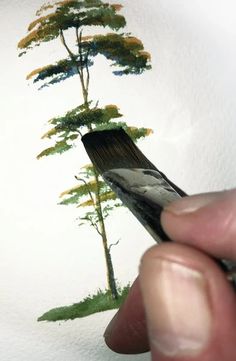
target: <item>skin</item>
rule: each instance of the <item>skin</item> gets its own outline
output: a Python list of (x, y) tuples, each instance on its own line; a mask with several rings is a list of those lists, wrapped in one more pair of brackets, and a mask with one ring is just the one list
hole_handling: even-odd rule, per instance
[[(115, 352), (126, 354), (133, 354), (142, 353), (151, 350), (151, 357), (153, 361), (224, 361), (236, 361), (236, 294), (226, 276), (212, 258), (227, 258), (236, 261), (236, 190), (222, 192), (193, 196), (180, 200), (163, 211), (161, 218), (161, 222), (165, 231), (174, 242), (152, 247), (144, 255), (141, 261), (140, 272), (131, 289), (128, 297), (125, 302), (109, 325), (104, 335), (106, 344)], [(149, 272), (150, 264), (155, 264), (158, 259), (176, 262), (191, 270), (196, 270), (204, 275), (204, 281), (207, 285), (207, 296), (210, 300), (210, 308), (212, 320), (210, 333), (205, 346), (197, 355), (167, 356), (154, 347), (150, 341), (150, 327), (158, 328), (158, 323), (153, 325), (152, 314), (155, 320), (155, 304), (148, 299), (151, 295), (152, 288), (150, 280), (152, 278), (154, 283), (156, 275)], [(187, 288), (186, 293), (181, 296), (186, 299), (190, 296)], [(147, 310), (147, 304), (151, 306)]]

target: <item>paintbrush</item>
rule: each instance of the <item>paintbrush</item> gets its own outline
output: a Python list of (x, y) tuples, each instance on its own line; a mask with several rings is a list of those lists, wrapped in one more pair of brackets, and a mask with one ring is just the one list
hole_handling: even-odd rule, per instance
[[(131, 211), (158, 243), (170, 240), (162, 228), (160, 221), (160, 216), (164, 207), (181, 197), (187, 196), (187, 194), (172, 182), (149, 161), (123, 129), (119, 128), (110, 130), (96, 131), (88, 133), (82, 137), (82, 141), (89, 156), (95, 168), (101, 175), (105, 181), (122, 201)], [(236, 283), (236, 263), (226, 260), (217, 260), (217, 262), (226, 273), (229, 280), (233, 281), (234, 287)]]

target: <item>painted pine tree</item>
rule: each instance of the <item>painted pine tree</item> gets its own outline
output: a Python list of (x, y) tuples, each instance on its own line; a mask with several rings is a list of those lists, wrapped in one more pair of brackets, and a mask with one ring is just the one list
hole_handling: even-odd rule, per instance
[[(39, 83), (39, 89), (64, 81), (72, 77), (78, 78), (81, 88), (81, 104), (70, 110), (65, 114), (49, 120), (50, 128), (42, 138), (54, 139), (54, 145), (44, 150), (38, 155), (38, 159), (48, 155), (61, 154), (75, 147), (83, 134), (91, 131), (115, 128), (122, 126), (135, 141), (150, 134), (151, 130), (147, 128), (140, 128), (132, 127), (118, 120), (121, 116), (117, 105), (108, 105), (101, 107), (89, 98), (90, 74), (90, 69), (94, 64), (98, 55), (104, 56), (109, 62), (115, 76), (120, 76), (133, 74), (138, 75), (151, 68), (149, 53), (145, 51), (142, 42), (137, 38), (128, 33), (122, 31), (126, 24), (124, 16), (120, 14), (122, 6), (118, 4), (110, 4), (100, 0), (65, 0), (45, 3), (37, 12), (35, 20), (28, 25), (28, 33), (18, 44), (19, 56), (25, 55), (29, 50), (48, 42), (60, 39), (60, 43), (65, 49), (66, 57), (55, 62), (34, 70), (28, 74), (27, 79), (31, 79), (35, 83)], [(62, 194), (63, 198), (62, 204), (75, 204), (80, 207), (85, 207), (86, 211), (80, 217), (82, 222), (88, 222), (98, 232), (103, 244), (107, 270), (107, 279), (108, 287), (114, 300), (118, 296), (111, 255), (106, 233), (105, 220), (111, 210), (120, 205), (113, 192), (107, 187), (93, 167), (89, 165), (83, 169), (76, 186)], [(74, 46), (69, 46), (66, 37), (69, 30), (74, 32)], [(100, 28), (109, 29), (108, 33), (91, 33)]]

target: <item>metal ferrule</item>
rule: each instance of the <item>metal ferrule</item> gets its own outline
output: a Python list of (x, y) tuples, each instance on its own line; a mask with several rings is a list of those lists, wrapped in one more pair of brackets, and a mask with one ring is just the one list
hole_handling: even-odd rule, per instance
[[(120, 168), (109, 170), (103, 174), (103, 178), (122, 201), (136, 217), (156, 241), (157, 243), (161, 243), (164, 241), (170, 241), (170, 240), (162, 228), (160, 222), (160, 216), (164, 207), (181, 197), (167, 181), (162, 176), (158, 171), (138, 168), (130, 169)], [(226, 273), (228, 278), (236, 290), (236, 262), (228, 260), (215, 260)]]
[(123, 202), (131, 211), (158, 243), (169, 240), (162, 228), (160, 222), (160, 216), (162, 209), (170, 203), (181, 197), (166, 180), (161, 175), (158, 171), (138, 168), (132, 169), (125, 169), (121, 168), (119, 169), (113, 169), (108, 171), (103, 174), (104, 179)]

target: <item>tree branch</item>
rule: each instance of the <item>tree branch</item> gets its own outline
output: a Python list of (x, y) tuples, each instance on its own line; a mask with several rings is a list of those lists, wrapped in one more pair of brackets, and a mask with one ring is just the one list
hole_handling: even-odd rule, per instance
[(79, 219), (83, 221), (89, 222), (91, 226), (93, 226), (99, 235), (102, 236), (102, 235), (98, 228), (97, 224), (93, 222), (92, 218), (88, 216), (84, 216), (86, 217), (80, 217), (76, 218)]
[(77, 63), (75, 54), (71, 51), (67, 44), (65, 40), (64, 34), (62, 29), (60, 29), (60, 38), (62, 43), (66, 49), (71, 59), (74, 63), (76, 67), (77, 71), (79, 75), (80, 77), (81, 75), (81, 73)]
[(91, 224), (95, 229), (100, 236), (102, 236), (102, 234), (99, 229), (96, 223), (94, 223), (92, 219), (89, 217), (88, 218), (88, 219)]
[(80, 28), (76, 27), (76, 36), (78, 48), (78, 53), (81, 57), (81, 43), (82, 33), (82, 29), (80, 32), (80, 36), (79, 33), (79, 29)]
[[(88, 183), (82, 178), (77, 177), (79, 176), (75, 176), (76, 180), (81, 181), (85, 184), (86, 187), (91, 200), (93, 205), (94, 211), (98, 214), (94, 199), (88, 185)], [(94, 223), (91, 217), (88, 217), (86, 218), (95, 229), (100, 236), (102, 236), (102, 234), (99, 229), (96, 223)]]
[(84, 73), (84, 69), (83, 56), (81, 44), (82, 44), (82, 34), (83, 30), (80, 31), (80, 33), (79, 33), (79, 29), (80, 28), (76, 27), (76, 36), (78, 48), (78, 52), (80, 61), (80, 77), (82, 88), (84, 100), (85, 103), (88, 107), (88, 95), (87, 81), (86, 79), (86, 84), (85, 86)]
[(88, 64), (89, 50), (88, 50), (86, 55), (85, 62), (86, 71), (87, 75), (86, 84), (86, 89), (87, 93), (88, 93), (90, 78), (90, 76)]
[(84, 68), (84, 65), (85, 64), (85, 65), (87, 76), (85, 88), (87, 93), (88, 93), (89, 83), (90, 79), (90, 75), (88, 65), (89, 49), (88, 50), (85, 57), (84, 62), (84, 64), (83, 64), (83, 59), (81, 46), (82, 42), (82, 30), (80, 31), (80, 35), (77, 27), (76, 30), (76, 34), (78, 46), (80, 58), (81, 64)]
[(119, 244), (120, 240), (120, 239), (115, 243), (110, 245), (108, 249), (109, 249), (109, 253), (111, 250), (112, 246), (115, 246)]
[(82, 137), (83, 135), (81, 131), (79, 130), (76, 131), (79, 133), (79, 134), (82, 139)]
[(86, 187), (91, 200), (93, 205), (94, 210), (96, 211), (95, 202), (91, 192), (89, 188), (88, 183), (82, 178), (77, 177), (79, 176), (75, 176), (76, 180), (81, 181), (85, 184)]
[(75, 58), (75, 55), (74, 54), (70, 49), (67, 44), (65, 40), (64, 34), (62, 30), (60, 28), (60, 38), (62, 42), (62, 43), (66, 49), (72, 60), (76, 59)]

